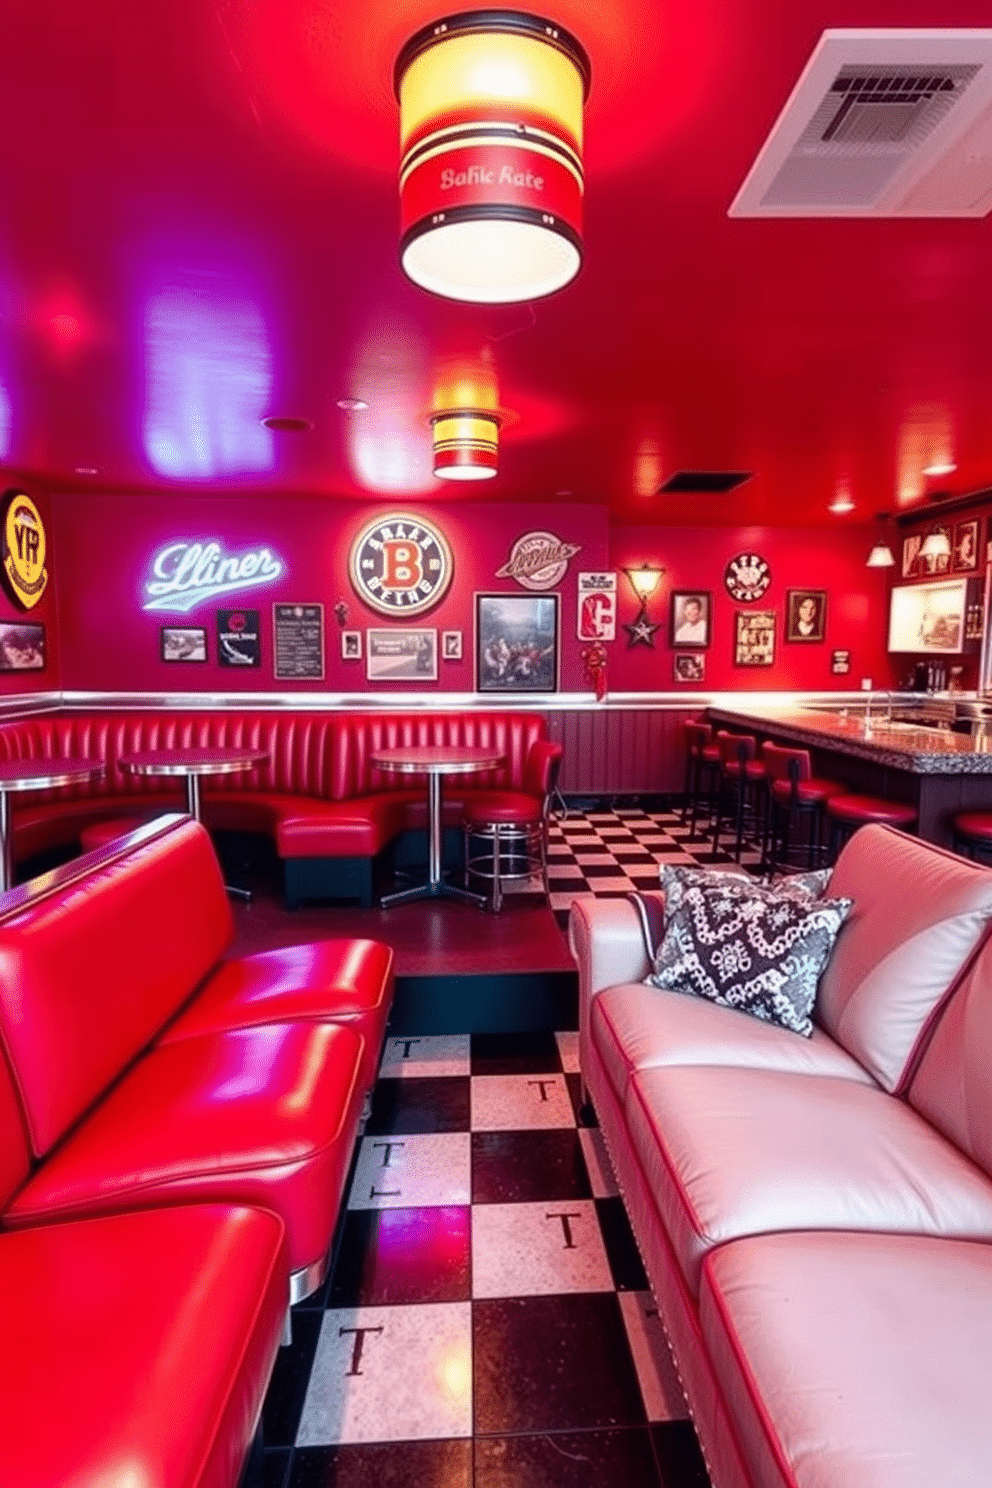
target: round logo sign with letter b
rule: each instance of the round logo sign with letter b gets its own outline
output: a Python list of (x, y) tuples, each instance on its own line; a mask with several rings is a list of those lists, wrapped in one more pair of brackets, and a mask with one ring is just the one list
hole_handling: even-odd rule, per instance
[(448, 542), (438, 527), (426, 519), (403, 514), (393, 514), (368, 523), (354, 539), (349, 558), (349, 576), (355, 591), (366, 604), (384, 615), (413, 615), (422, 613), (436, 605), (447, 591), (453, 577), (453, 560)]

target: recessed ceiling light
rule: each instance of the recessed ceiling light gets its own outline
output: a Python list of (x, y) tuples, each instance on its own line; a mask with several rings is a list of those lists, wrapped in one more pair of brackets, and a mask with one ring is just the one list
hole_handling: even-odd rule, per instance
[(368, 402), (360, 398), (342, 397), (337, 400), (337, 406), (344, 411), (361, 411), (367, 409), (369, 406)]
[(950, 461), (936, 461), (923, 468), (923, 474), (929, 476), (941, 476), (949, 474), (955, 471), (957, 467), (955, 463)]
[(75, 473), (79, 475), (90, 476), (96, 476), (99, 472), (98, 467), (83, 465), (75, 466)]
[(842, 514), (852, 511), (855, 507), (855, 503), (849, 495), (839, 495), (829, 505), (829, 511), (835, 514)]
[(287, 416), (271, 416), (261, 420), (263, 425), (271, 430), (279, 432), (306, 432), (311, 430), (313, 426), (311, 422), (303, 418)]

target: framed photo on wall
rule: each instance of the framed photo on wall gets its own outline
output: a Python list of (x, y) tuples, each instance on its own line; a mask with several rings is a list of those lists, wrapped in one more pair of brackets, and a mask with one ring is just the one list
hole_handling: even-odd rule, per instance
[(710, 644), (711, 620), (711, 593), (707, 591), (672, 591), (670, 603), (670, 645), (674, 647), (694, 647), (707, 648)]
[(457, 630), (442, 631), (442, 659), (447, 660), (462, 660), (462, 632)]
[(502, 594), (476, 594), (476, 632), (475, 637), (476, 691), (489, 693), (554, 692), (558, 687), (559, 594)]
[(955, 524), (952, 545), (951, 570), (956, 573), (974, 572), (978, 569), (979, 556), (979, 518), (975, 518)]
[(776, 612), (772, 610), (755, 611), (736, 611), (735, 616), (735, 640), (734, 665), (743, 667), (770, 666), (774, 663), (775, 647)]
[(676, 654), (673, 659), (673, 681), (683, 683), (699, 683), (705, 681), (705, 655), (697, 653)]
[(826, 590), (787, 590), (786, 633), (785, 638), (787, 642), (823, 642), (825, 638), (825, 627), (827, 596)]
[(160, 632), (161, 658), (164, 662), (177, 663), (204, 663), (208, 660), (207, 649), (207, 633), (204, 627), (192, 627), (162, 626)]
[(438, 672), (437, 640), (439, 635), (436, 629), (383, 628), (366, 630), (366, 675), (368, 680), (388, 682), (399, 681), (418, 683), (437, 680)]
[(921, 569), (919, 554), (922, 543), (922, 534), (909, 534), (903, 540), (901, 573), (903, 578), (913, 578), (919, 576)]
[(42, 623), (0, 622), (0, 671), (44, 670), (46, 665), (45, 627)]
[(341, 655), (343, 660), (361, 660), (363, 651), (362, 644), (362, 632), (357, 630), (342, 630), (341, 635)]

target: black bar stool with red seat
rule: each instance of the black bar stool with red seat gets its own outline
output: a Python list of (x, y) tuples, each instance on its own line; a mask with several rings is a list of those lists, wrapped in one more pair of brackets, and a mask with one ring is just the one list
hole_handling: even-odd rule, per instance
[(700, 801), (704, 793), (704, 783), (707, 797), (712, 802), (716, 775), (720, 762), (720, 753), (712, 738), (713, 732), (711, 724), (695, 721), (686, 721), (684, 725), (686, 756), (685, 798), (680, 819), (683, 825), (690, 811), (690, 834), (694, 836)]
[(763, 866), (766, 872), (774, 872), (778, 866), (788, 867), (790, 849), (794, 840), (797, 826), (805, 825), (805, 844), (808, 869), (819, 866), (825, 854), (826, 846), (823, 840), (823, 807), (830, 798), (845, 794), (847, 789), (843, 784), (813, 776), (810, 753), (806, 750), (781, 746), (769, 741), (762, 744), (762, 755), (768, 774), (768, 816)]
[(758, 831), (758, 808), (767, 802), (767, 770), (764, 762), (756, 759), (757, 743), (754, 735), (736, 735), (720, 729), (715, 737), (720, 757), (713, 843), (714, 854), (718, 851), (724, 798), (728, 792), (732, 799), (735, 828), (735, 859), (739, 864), (743, 845), (745, 810), (749, 805), (752, 811), (756, 835)]
[(952, 849), (977, 861), (983, 858), (992, 858), (992, 811), (979, 811), (961, 811), (952, 818)]
[(830, 857), (833, 862), (840, 846), (860, 826), (872, 823), (884, 824), (910, 831), (916, 825), (918, 814), (914, 806), (887, 798), (854, 794), (844, 794), (828, 798), (824, 808), (830, 827)]

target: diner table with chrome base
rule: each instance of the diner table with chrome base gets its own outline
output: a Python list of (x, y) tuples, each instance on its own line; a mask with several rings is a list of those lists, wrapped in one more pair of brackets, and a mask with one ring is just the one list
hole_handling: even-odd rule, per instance
[[(153, 777), (184, 777), (189, 814), (197, 821), (202, 821), (200, 777), (233, 774), (267, 762), (269, 751), (251, 748), (223, 747), (195, 747), (140, 751), (121, 756), (118, 762), (121, 768), (135, 774)], [(228, 892), (247, 900), (251, 897), (249, 890), (226, 884)]]
[(383, 748), (372, 753), (371, 762), (379, 768), (402, 773), (428, 775), (428, 808), (429, 852), (427, 881), (385, 895), (379, 900), (382, 908), (429, 897), (449, 897), (487, 907), (487, 897), (448, 882), (442, 872), (443, 815), (442, 810), (442, 781), (445, 776), (472, 773), (498, 766), (505, 760), (504, 752), (494, 748), (439, 745)]
[(104, 761), (82, 758), (51, 759), (47, 758), (28, 758), (0, 762), (0, 891), (5, 891), (13, 885), (12, 842), (9, 795), (19, 792), (55, 788), (97, 778), (105, 772)]

